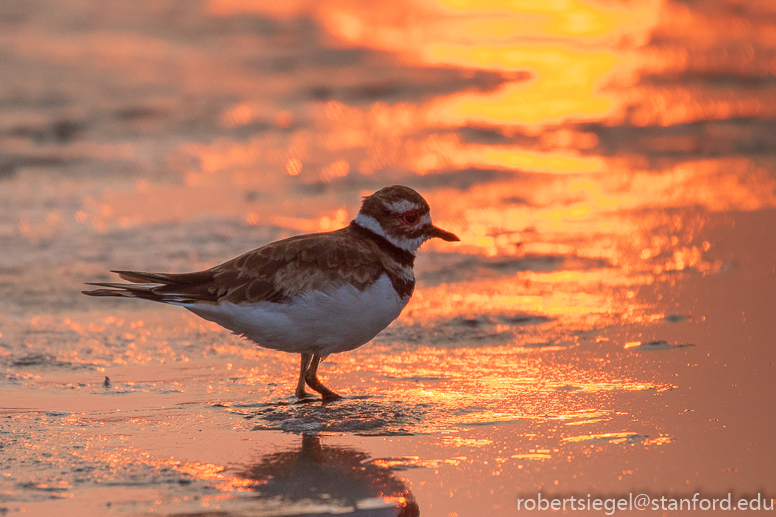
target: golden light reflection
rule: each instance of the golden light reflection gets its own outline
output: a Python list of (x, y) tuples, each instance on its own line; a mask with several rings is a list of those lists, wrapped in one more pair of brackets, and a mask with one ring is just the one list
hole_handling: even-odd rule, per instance
[[(451, 285), (447, 284), (422, 290), (414, 296), (403, 319), (409, 324), (420, 323), (441, 317), (450, 318), (458, 315), (489, 314), (512, 314), (522, 312), (539, 315), (568, 317), (563, 323), (569, 324), (573, 321), (582, 328), (594, 328), (622, 313), (622, 305), (628, 302), (624, 293), (619, 295), (608, 290), (602, 291), (595, 289), (602, 285), (602, 280), (614, 283), (626, 281), (620, 275), (606, 270), (584, 273), (585, 282), (578, 282), (563, 275), (551, 274), (547, 275), (528, 273), (521, 274), (512, 279), (503, 278), (484, 280), (473, 283), (464, 282)], [(501, 330), (509, 330), (509, 323), (504, 323)], [(631, 278), (628, 283), (637, 282)], [(531, 288), (524, 287), (530, 282)], [(631, 301), (632, 309), (637, 308)]]
[(436, 469), (443, 465), (458, 466), (461, 462), (466, 460), (466, 457), (451, 458), (445, 459), (422, 459), (417, 456), (408, 456), (400, 458), (378, 459), (370, 463), (387, 469), (400, 467), (420, 467)]
[(281, 16), (308, 14), (345, 44), (394, 52), (420, 64), (454, 65), (462, 68), (530, 72), (533, 80), (511, 84), (493, 94), (458, 94), (436, 101), (434, 118), (453, 124), (475, 121), (496, 124), (542, 124), (570, 119), (575, 120), (606, 117), (614, 113), (618, 98), (601, 90), (618, 67), (632, 66), (629, 49), (643, 43), (658, 20), (661, 2), (654, 0), (626, 6), (571, 0), (560, 2), (473, 2), (450, 0), (438, 2), (405, 1), (387, 11), (345, 1), (326, 4), (325, 8), (311, 4), (291, 3), (283, 8), (265, 3), (228, 0), (211, 0), (208, 10), (216, 16), (229, 16), (249, 12)]
[[(672, 386), (633, 380), (618, 372), (613, 363), (594, 360), (587, 366), (582, 363), (571, 366), (534, 350), (505, 347), (488, 347), (447, 349), (421, 347), (408, 351), (384, 355), (372, 344), (372, 350), (351, 352), (351, 361), (339, 361), (325, 365), (324, 375), (332, 379), (360, 378), (359, 372), (369, 372), (374, 376), (372, 385), (355, 384), (354, 391), (371, 390), (390, 400), (402, 400), (414, 407), (432, 407), (423, 423), (413, 424), (412, 428), (425, 432), (440, 432), (480, 425), (518, 424), (527, 426), (554, 421), (568, 427), (570, 433), (582, 426), (609, 422), (616, 416), (606, 405), (592, 407), (587, 403), (589, 395), (595, 395), (600, 402), (607, 398), (603, 395), (640, 391), (665, 391)], [(462, 438), (446, 436), (441, 441), (471, 447), (488, 446), (487, 441), (468, 441)], [(399, 421), (394, 424), (400, 428), (408, 422)]]
[(615, 104), (611, 96), (599, 92), (604, 80), (614, 72), (617, 59), (613, 52), (594, 52), (574, 50), (562, 45), (538, 46), (529, 44), (520, 47), (488, 48), (473, 48), (438, 45), (429, 49), (429, 60), (438, 63), (449, 63), (467, 67), (488, 68), (502, 68), (506, 70), (527, 70), (534, 75), (534, 79), (507, 86), (495, 94), (462, 94), (440, 101), (436, 108), (440, 119), (455, 125), (473, 122), (497, 125), (508, 124), (520, 124), (529, 125), (557, 123), (567, 119), (579, 120), (604, 118), (612, 114)]
[(613, 432), (607, 433), (584, 435), (568, 437), (563, 439), (561, 443), (588, 444), (592, 445), (604, 443), (632, 445), (636, 443), (647, 446), (652, 445), (661, 445), (669, 443), (672, 441), (671, 437), (662, 435), (656, 438), (651, 438), (632, 432)]
[(238, 476), (223, 473), (228, 470), (226, 466), (209, 463), (197, 462), (184, 462), (177, 460), (159, 460), (177, 471), (191, 476), (195, 478), (212, 482), (215, 489), (226, 492), (235, 491), (244, 491), (249, 490), (255, 486), (255, 482), (253, 480)]
[(517, 454), (510, 456), (511, 459), (528, 460), (547, 460), (552, 458), (552, 455), (547, 453), (526, 453), (524, 454)]
[[(575, 0), (538, 5), (534, 2), (485, 3), (450, 0), (434, 5), (405, 2), (405, 7), (431, 28), (428, 32), (412, 32), (413, 20), (400, 14), (375, 23), (375, 10), (345, 1), (322, 8), (302, 3), (278, 6), (247, 2), (212, 0), (209, 11), (218, 16), (266, 10), (273, 16), (295, 16), (310, 9), (324, 27), (350, 44), (414, 55), (416, 64), (530, 73), (493, 91), (453, 93), (422, 102), (376, 102), (355, 106), (331, 99), (312, 106), (308, 117), (322, 128), (320, 138), (307, 131), (290, 132), (288, 138), (269, 132), (238, 141), (230, 138), (181, 145), (174, 160), (184, 179), (183, 185), (143, 178), (127, 191), (107, 190), (100, 196), (87, 197), (82, 207), (69, 214), (50, 212), (38, 220), (21, 218), (18, 231), (31, 241), (40, 241), (65, 224), (90, 225), (98, 232), (137, 225), (187, 221), (205, 212), (234, 217), (250, 227), (278, 226), (293, 232), (329, 231), (344, 226), (354, 214), (357, 196), (350, 207), (329, 200), (314, 210), (296, 210), (284, 194), (299, 180), (328, 183), (342, 178), (370, 176), (401, 166), (433, 183), (437, 174), (475, 169), (514, 172), (514, 177), (474, 183), (466, 189), (445, 188), (443, 181), (424, 191), (438, 224), (460, 234), (463, 243), (454, 250), (470, 260), (446, 281), (434, 281), (435, 268), (419, 272), (419, 287), (400, 322), (406, 326), (430, 324), (439, 319), (489, 315), (496, 321), (484, 333), (492, 337), (524, 333), (509, 343), (548, 350), (580, 346), (579, 336), (555, 332), (561, 328), (589, 331), (616, 322), (649, 322), (662, 316), (634, 300), (637, 289), (683, 271), (710, 273), (721, 270), (722, 262), (705, 258), (712, 244), (695, 240), (707, 219), (696, 213), (678, 215), (667, 211), (699, 207), (707, 211), (755, 210), (776, 205), (776, 179), (747, 158), (701, 159), (679, 162), (660, 170), (636, 169), (595, 153), (600, 141), (596, 133), (546, 126), (577, 121), (609, 121), (621, 102), (602, 87), (622, 69), (634, 70), (632, 50), (657, 23), (658, 2), (613, 7)], [(126, 350), (102, 365), (189, 359), (146, 329), (87, 329), (72, 322), (67, 327), (75, 333), (116, 333)], [(231, 104), (220, 112), (220, 124), (232, 129), (265, 119), (289, 129), (295, 117), (288, 109), (271, 111), (247, 99)], [(478, 143), (438, 128), (458, 128), (471, 122), (500, 129), (500, 136), (515, 135), (508, 126), (520, 126), (520, 134), (539, 139), (537, 145)], [(546, 318), (529, 331), (500, 317), (519, 313)], [(257, 360), (255, 352), (219, 343), (209, 352)], [(687, 148), (687, 141), (653, 140), (655, 150)], [(245, 193), (278, 192), (254, 204)], [(579, 389), (604, 390), (609, 385), (586, 380)], [(427, 249), (452, 254), (450, 245), (434, 242)], [(484, 376), (493, 386), (510, 387), (491, 376)], [(612, 43), (627, 33), (632, 39), (623, 44)], [(422, 394), (444, 397), (428, 388)], [(258, 375), (242, 368), (247, 379)]]
[(583, 37), (593, 39), (608, 37), (618, 33), (634, 33), (655, 22), (655, 12), (659, 1), (642, 2), (634, 6), (624, 6), (616, 4), (576, 0), (568, 0), (536, 3), (530, 0), (507, 1), (503, 0), (439, 0), (440, 4), (454, 11), (462, 11), (465, 15), (479, 14), (482, 18), (472, 22), (473, 27), (467, 33), (479, 38), (512, 38), (516, 35)]
[(542, 152), (522, 150), (504, 150), (495, 148), (484, 151), (484, 155), (480, 164), (487, 164), (495, 167), (549, 173), (584, 173), (599, 172), (605, 169), (605, 161), (599, 157), (584, 157), (567, 152)]
[(255, 486), (255, 481), (237, 475), (224, 473), (229, 469), (223, 465), (194, 461), (190, 462), (172, 458), (161, 458), (135, 447), (123, 447), (118, 449), (95, 447), (87, 447), (85, 451), (72, 450), (71, 454), (80, 461), (99, 465), (104, 468), (96, 469), (102, 473), (98, 476), (98, 481), (109, 482), (121, 476), (120, 471), (128, 468), (139, 469), (146, 465), (158, 471), (168, 468), (195, 479), (209, 482), (211, 487), (221, 492), (240, 492), (248, 490)]
[[(392, 469), (416, 467), (465, 471), (478, 455), (499, 466), (509, 461), (524, 472), (568, 459), (575, 476), (586, 467), (554, 446), (577, 450), (663, 446), (674, 438), (654, 431), (645, 413), (628, 402), (676, 389), (664, 367), (689, 350), (639, 353), (693, 346), (612, 334), (669, 320), (684, 279), (727, 272), (731, 265), (711, 229), (725, 213), (776, 208), (769, 121), (776, 115), (773, 24), (745, 18), (746, 2), (720, 15), (677, 1), (521, 0), (398, 0), (394, 2), (207, 0), (204, 13), (192, 11), (174, 30), (193, 22), (202, 38), (186, 38), (121, 22), (125, 34), (79, 22), (79, 34), (33, 27), (0, 36), (22, 79), (8, 91), (28, 92), (1, 127), (3, 201), (10, 207), (0, 227), (6, 253), (0, 272), (7, 290), (0, 347), (10, 391), (32, 388), (51, 397), (58, 410), (27, 414), (43, 431), (26, 439), (30, 457), (62, 474), (81, 462), (95, 483), (122, 484), (142, 473), (164, 474), (214, 489), (195, 503), (212, 509), (242, 492), (262, 490), (285, 474), (296, 482), (308, 469), (298, 463), (326, 456), (353, 482), (369, 469), (381, 481), (363, 504), (397, 506), (413, 501), (405, 486), (393, 485)], [(68, 303), (82, 281), (113, 267), (171, 271), (203, 269), (276, 238), (343, 227), (355, 215), (361, 196), (392, 182), (416, 186), (431, 205), (435, 223), (460, 235), (462, 243), (428, 242), (417, 259), (417, 290), (399, 321), (362, 349), (327, 358), (321, 369), (322, 380), (347, 396), (329, 406), (292, 403), (299, 357), (258, 348), (178, 309), (110, 305), (81, 314)], [(227, 417), (211, 437), (237, 429), (330, 434), (413, 435), (430, 449), (368, 462), (362, 452), (314, 443), (273, 456), (251, 477), (208, 455), (201, 461), (155, 455), (132, 444), (134, 435), (164, 448), (152, 425), (164, 427), (177, 448), (192, 426), (215, 413)], [(56, 482), (54, 477), (27, 484), (55, 498), (79, 497), (78, 483)], [(37, 61), (58, 74), (55, 90), (44, 89)], [(55, 118), (73, 118), (77, 137), (57, 133)], [(51, 447), (56, 421), (78, 428)], [(657, 302), (643, 295), (669, 286), (676, 300)], [(148, 405), (150, 400), (186, 421), (177, 426)], [(85, 430), (104, 426), (107, 432), (83, 448)], [(95, 414), (68, 415), (58, 404)], [(62, 453), (72, 443), (75, 464)], [(108, 417), (93, 408), (111, 406)]]

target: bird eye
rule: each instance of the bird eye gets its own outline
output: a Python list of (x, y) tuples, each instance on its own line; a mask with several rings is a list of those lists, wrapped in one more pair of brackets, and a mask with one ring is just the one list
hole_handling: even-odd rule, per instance
[(409, 225), (413, 225), (417, 224), (420, 218), (419, 213), (415, 210), (411, 210), (402, 214), (402, 219), (405, 223)]

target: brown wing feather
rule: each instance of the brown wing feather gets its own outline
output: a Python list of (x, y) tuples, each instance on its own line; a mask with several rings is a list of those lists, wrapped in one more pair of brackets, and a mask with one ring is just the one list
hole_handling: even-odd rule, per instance
[(294, 296), (304, 291), (323, 290), (336, 283), (351, 283), (361, 291), (379, 279), (382, 270), (379, 256), (370, 244), (360, 239), (354, 239), (343, 229), (332, 233), (304, 235), (282, 240), (252, 251), (211, 269), (214, 274), (214, 283), (220, 286), (218, 301), (244, 302), (275, 301)]
[(350, 283), (362, 291), (378, 279), (383, 270), (379, 253), (374, 243), (351, 233), (348, 227), (334, 232), (304, 235), (277, 241), (204, 271), (179, 274), (153, 273), (130, 271), (113, 271), (134, 284), (94, 284), (111, 288), (84, 292), (96, 296), (115, 296), (138, 297), (163, 302), (183, 303), (202, 302), (217, 303), (225, 300), (235, 303), (268, 301), (277, 302), (292, 297), (304, 291), (323, 290), (337, 283)]
[(129, 271), (112, 270), (111, 272), (116, 273), (123, 279), (134, 283), (185, 284), (197, 284), (208, 281), (213, 276), (208, 270), (191, 273), (176, 274), (166, 273), (156, 273)]

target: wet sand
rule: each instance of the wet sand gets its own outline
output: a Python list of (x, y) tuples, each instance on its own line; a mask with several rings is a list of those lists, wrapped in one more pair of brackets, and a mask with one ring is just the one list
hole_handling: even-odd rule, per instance
[[(729, 3), (571, 2), (563, 8), (485, 9), (476, 5), (410, 2), (384, 9), (343, 2), (281, 5), (215, 0), (195, 5), (172, 2), (38, 2), (0, 7), (0, 285), (0, 515), (420, 515), (433, 516), (516, 515), (518, 499), (633, 496), (773, 498), (775, 486), (773, 294), (776, 290), (776, 211), (773, 7), (756, 1)], [(415, 187), (429, 200), (435, 223), (462, 236), (461, 243), (428, 242), (416, 260), (417, 289), (403, 315), (371, 343), (323, 362), (321, 376), (344, 400), (298, 404), (293, 396), (298, 357), (259, 348), (177, 307), (82, 296), (83, 282), (110, 280), (109, 269), (183, 272), (206, 268), (281, 237), (342, 227), (356, 214), (362, 196), (394, 182)]]

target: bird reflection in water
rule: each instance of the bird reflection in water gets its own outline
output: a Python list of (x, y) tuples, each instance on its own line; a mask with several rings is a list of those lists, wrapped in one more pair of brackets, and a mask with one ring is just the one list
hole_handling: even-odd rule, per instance
[(269, 454), (240, 474), (241, 476), (255, 481), (254, 490), (260, 493), (262, 498), (279, 499), (290, 506), (301, 511), (295, 515), (313, 516), (330, 514), (371, 517), (416, 517), (420, 515), (419, 508), (404, 482), (394, 476), (392, 470), (369, 462), (367, 454), (350, 448), (322, 445), (318, 435), (303, 435), (301, 449)]

